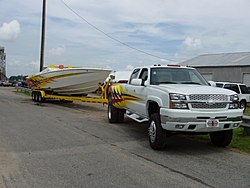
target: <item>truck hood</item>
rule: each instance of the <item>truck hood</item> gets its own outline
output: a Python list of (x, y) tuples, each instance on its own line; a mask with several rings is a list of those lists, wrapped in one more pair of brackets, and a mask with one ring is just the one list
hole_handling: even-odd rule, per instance
[(217, 87), (201, 85), (189, 84), (162, 84), (158, 85), (151, 85), (153, 88), (168, 92), (169, 93), (178, 93), (187, 95), (194, 94), (224, 94), (229, 95), (238, 94), (235, 92), (230, 90)]

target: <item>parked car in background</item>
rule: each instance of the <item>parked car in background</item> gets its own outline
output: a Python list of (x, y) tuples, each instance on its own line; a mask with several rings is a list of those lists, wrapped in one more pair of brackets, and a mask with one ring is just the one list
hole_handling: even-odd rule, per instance
[(9, 81), (4, 81), (2, 84), (2, 86), (8, 87), (12, 85), (11, 84)]
[(3, 86), (4, 81), (0, 81), (0, 86)]
[(236, 92), (238, 95), (239, 96), (240, 108), (243, 109), (244, 112), (247, 106), (250, 102), (250, 95), (248, 87), (244, 84), (240, 83), (222, 82), (215, 82), (217, 88), (218, 87), (219, 87), (231, 90)]

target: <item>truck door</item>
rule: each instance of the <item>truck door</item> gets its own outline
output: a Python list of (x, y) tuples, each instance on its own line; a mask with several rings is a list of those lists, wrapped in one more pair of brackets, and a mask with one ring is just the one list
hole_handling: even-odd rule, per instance
[(145, 69), (135, 71), (132, 73), (131, 78), (129, 82), (129, 84), (127, 84), (126, 91), (126, 92), (132, 94), (130, 95), (136, 96), (139, 100), (132, 101), (127, 104), (127, 108), (139, 114), (146, 116), (146, 94), (147, 96), (146, 90), (146, 86), (142, 85), (132, 85), (131, 82), (134, 79), (142, 79), (142, 83), (143, 82), (147, 81), (148, 77), (148, 70), (147, 68), (143, 68)]

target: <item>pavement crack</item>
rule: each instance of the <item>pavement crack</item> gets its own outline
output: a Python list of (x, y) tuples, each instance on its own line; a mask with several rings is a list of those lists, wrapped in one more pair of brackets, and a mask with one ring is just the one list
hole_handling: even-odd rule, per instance
[(190, 175), (174, 169), (164, 165), (156, 162), (150, 159), (140, 155), (133, 152), (129, 152), (132, 154), (143, 159), (153, 163), (166, 169), (167, 169), (172, 172), (177, 173), (186, 177), (202, 184), (209, 187), (214, 188), (214, 187), (208, 184), (202, 180), (197, 178)]

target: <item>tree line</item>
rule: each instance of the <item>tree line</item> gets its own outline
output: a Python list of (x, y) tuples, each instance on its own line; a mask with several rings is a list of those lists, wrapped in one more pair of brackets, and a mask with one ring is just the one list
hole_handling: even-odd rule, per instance
[(28, 76), (29, 75), (23, 76), (25, 75), (19, 75), (17, 76), (11, 76), (9, 77), (9, 81), (25, 81)]

